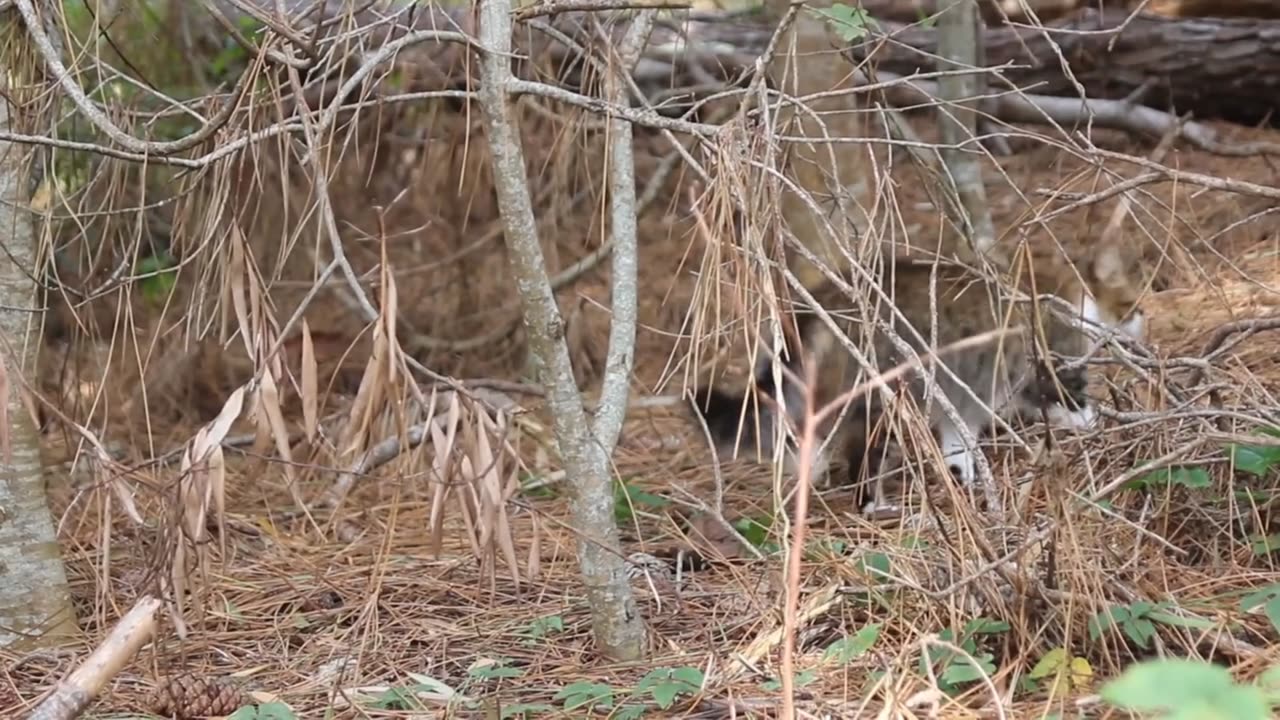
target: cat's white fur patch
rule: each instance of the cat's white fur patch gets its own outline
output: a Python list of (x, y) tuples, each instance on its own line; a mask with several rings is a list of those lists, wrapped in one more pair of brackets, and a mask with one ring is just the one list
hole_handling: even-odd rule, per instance
[(966, 445), (959, 432), (954, 428), (950, 422), (943, 422), (939, 428), (939, 447), (949, 470), (954, 468), (954, 474), (961, 483), (966, 486), (972, 485), (976, 478), (975, 463), (971, 450)]
[(1076, 411), (1067, 410), (1064, 406), (1055, 402), (1046, 409), (1047, 418), (1050, 424), (1057, 427), (1076, 429), (1086, 429), (1092, 426), (1097, 418), (1097, 413), (1093, 405), (1087, 405)]
[(1120, 330), (1134, 340), (1143, 340), (1145, 333), (1145, 315), (1140, 311), (1135, 310), (1127, 321), (1120, 323)]

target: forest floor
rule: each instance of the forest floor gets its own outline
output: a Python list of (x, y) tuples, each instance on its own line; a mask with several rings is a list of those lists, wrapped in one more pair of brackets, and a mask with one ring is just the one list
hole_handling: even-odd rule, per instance
[[(1280, 407), (1276, 332), (1234, 335), (1197, 385), (1188, 380), (1214, 331), (1228, 321), (1275, 316), (1280, 308), (1280, 215), (1274, 202), (1168, 182), (1147, 186), (1123, 235), (1157, 281), (1142, 303), (1150, 323), (1146, 351), (1097, 384), (1105, 403), (1124, 396), (1126, 407), (1096, 432), (1061, 441), (1058, 454), (1036, 461), (1005, 446), (989, 453), (1016, 518), (998, 528), (958, 498), (943, 524), (868, 520), (838, 490), (819, 493), (810, 505), (797, 646), (797, 703), (811, 717), (908, 717), (936, 703), (939, 717), (1103, 716), (1097, 688), (1136, 660), (1158, 654), (1212, 657), (1248, 680), (1275, 662), (1280, 621), (1241, 599), (1262, 590), (1280, 598), (1280, 578), (1268, 542), (1277, 475), (1265, 447), (1248, 457), (1228, 446), (1255, 431), (1248, 419)], [(630, 665), (604, 663), (593, 650), (564, 485), (537, 398), (511, 393), (529, 412), (515, 421), (511, 441), (524, 467), (502, 466), (526, 486), (497, 523), (509, 528), (514, 560), (474, 548), (455, 493), (447, 503), (438, 553), (432, 542), (431, 442), (361, 477), (338, 512), (299, 513), (274, 453), (266, 447), (227, 449), (225, 547), (212, 542), (204, 571), (193, 573), (185, 639), (165, 620), (161, 637), (121, 672), (92, 709), (92, 717), (142, 716), (155, 684), (178, 672), (237, 682), (261, 701), (280, 700), (299, 718), (443, 717), (583, 717), (565, 706), (593, 694), (627, 713), (679, 717), (773, 716), (779, 704), (782, 522), (768, 468), (747, 462), (725, 463), (723, 470), (725, 513), (767, 558), (741, 557), (683, 573), (678, 593), (660, 581), (634, 583), (651, 635), (650, 659)], [(108, 434), (123, 450), (128, 491), (110, 489), (101, 476), (55, 473), (50, 486), (83, 634), (67, 651), (10, 658), (0, 679), (28, 703), (73, 667), (142, 593), (153, 591), (170, 555), (166, 515), (179, 467), (142, 462), (184, 442), (211, 414), (206, 410), (139, 421), (136, 413), (118, 412)], [(465, 339), (504, 321), (492, 309), (512, 307), (498, 235), (456, 268), (426, 267), (483, 235), (496, 216), (485, 172), (414, 189), (413, 210), (390, 222), (405, 232), (394, 247), (402, 314), (420, 332)], [(630, 501), (619, 506), (625, 552), (664, 556), (689, 544), (690, 517), (715, 494), (716, 478), (700, 432), (679, 407), (633, 410), (614, 460)], [(698, 247), (688, 209), (689, 190), (676, 176), (641, 221), (641, 305), (634, 396), (679, 393), (684, 373), (679, 342), (694, 295)], [(1017, 145), (988, 189), (998, 229), (1019, 223), (1041, 188), (1088, 192), (1097, 179), (1087, 162), (1047, 145)], [(600, 245), (600, 202), (578, 172), (599, 158), (584, 152), (565, 163), (563, 196), (587, 189), (586, 203), (544, 203), (549, 262), (562, 269)], [(608, 263), (561, 291), (574, 357), (593, 393), (607, 340)], [(423, 355), (428, 365), (459, 378), (521, 379), (521, 332), (476, 350), (442, 350)], [(1182, 146), (1164, 162), (1183, 171), (1280, 187), (1280, 175), (1269, 158), (1221, 158)], [(929, 236), (939, 223), (917, 179), (895, 171), (895, 207), (904, 233)], [(316, 498), (336, 482), (332, 464), (301, 442), (293, 453), (302, 497)], [(1115, 200), (1055, 219), (1053, 228), (1070, 243), (1088, 242), (1106, 222)], [(1071, 504), (1140, 465), (1175, 452), (1162, 482), (1147, 473), (1089, 510)], [(312, 331), (351, 339), (357, 331), (336, 299), (313, 314)], [(379, 191), (342, 200), (339, 221), (367, 230)], [(108, 376), (109, 396), (122, 399), (138, 392), (136, 375)], [(1280, 140), (1280, 132), (1218, 127), (1231, 140)], [(1108, 148), (1146, 157), (1151, 144), (1107, 135)], [(120, 493), (132, 493), (146, 524), (132, 522), (120, 505)], [(353, 394), (333, 393), (322, 409), (326, 415), (350, 408)], [(940, 637), (970, 653), (981, 669), (931, 643)], [(531, 166), (556, 153), (561, 137), (531, 152)], [(429, 150), (406, 164), (435, 169)], [(376, 260), (377, 243), (365, 243), (358, 261)], [(651, 174), (658, 160), (646, 155), (637, 176)], [(201, 400), (216, 411), (225, 396), (212, 392)], [(456, 167), (479, 168), (482, 148)], [(1231, 410), (1218, 421), (1209, 403)], [(1098, 626), (1110, 610), (1115, 627)]]

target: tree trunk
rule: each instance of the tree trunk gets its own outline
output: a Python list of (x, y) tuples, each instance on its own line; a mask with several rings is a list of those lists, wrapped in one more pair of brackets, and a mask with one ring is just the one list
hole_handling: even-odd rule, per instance
[[(510, 0), (481, 0), (479, 7), (480, 79), (479, 99), (489, 143), (496, 191), (514, 283), (520, 297), (531, 356), (536, 359), (552, 417), (553, 430), (573, 495), (571, 501), (579, 564), (592, 616), (594, 638), (605, 655), (618, 660), (637, 660), (646, 650), (646, 627), (633, 598), (615, 519), (610, 458), (613, 448), (603, 446), (589, 422), (574, 377), (566, 341), (564, 324), (547, 273), (529, 193), (525, 162), (510, 103), (512, 29)], [(612, 423), (602, 423), (601, 431), (617, 433)], [(615, 355), (616, 345), (611, 340), (610, 355)]]
[[(938, 109), (944, 145), (942, 155), (947, 169), (960, 227), (974, 258), (984, 255), (995, 245), (995, 234), (985, 194), (982, 169), (981, 145), (976, 141), (977, 117), (975, 110), (986, 86), (986, 76), (976, 73), (946, 74), (938, 79), (943, 103)], [(937, 66), (941, 73), (983, 66), (983, 62), (979, 48), (977, 4), (972, 0), (961, 0), (941, 15), (938, 23), (939, 47)]]
[[(789, 31), (780, 38), (776, 54), (766, 69), (772, 86), (791, 97), (825, 94), (807, 101), (802, 109), (789, 102), (777, 110), (776, 127), (781, 134), (811, 139), (817, 142), (796, 141), (787, 147), (786, 169), (800, 189), (827, 214), (817, 218), (806, 200), (784, 187), (779, 202), (782, 217), (790, 231), (829, 268), (846, 268), (849, 258), (860, 255), (854, 248), (836, 245), (864, 237), (869, 226), (873, 163), (870, 146), (820, 142), (828, 138), (854, 138), (868, 136), (868, 114), (862, 111), (852, 93), (830, 94), (856, 87), (854, 71), (839, 53), (841, 43), (831, 23), (814, 14), (813, 9), (831, 7), (829, 0), (811, 2), (797, 14)], [(785, 0), (766, 0), (766, 11), (774, 25), (782, 20), (790, 4)], [(823, 274), (802, 258), (796, 258), (796, 273), (807, 282), (817, 282)], [(834, 226), (836, 237), (826, 230), (828, 225)]]
[[(1122, 99), (1136, 94), (1144, 105), (1192, 113), (1199, 118), (1220, 118), (1251, 125), (1267, 119), (1276, 124), (1280, 108), (1280, 21), (1249, 19), (1171, 19), (1141, 13), (1130, 20), (1125, 10), (1085, 10), (1049, 27), (1069, 31), (1050, 33), (1089, 98)], [(998, 73), (1014, 87), (1045, 95), (1077, 95), (1077, 89), (1063, 71), (1059, 56), (1041, 30), (1005, 27), (985, 30), (982, 37), (988, 67), (1015, 64)], [(894, 32), (893, 44), (873, 39), (849, 48), (849, 59), (859, 63), (870, 59), (881, 69), (901, 75), (932, 69), (939, 42), (935, 30), (904, 27), (881, 21), (884, 32)], [(1000, 90), (1001, 81), (991, 81), (992, 90)]]
[(1274, 0), (1151, 0), (1144, 10), (1151, 13), (1173, 17), (1264, 18), (1269, 19), (1280, 19), (1280, 4)]
[[(47, 504), (40, 449), (40, 434), (22, 398), (22, 385), (18, 378), (34, 371), (40, 313), (31, 311), (40, 305), (34, 278), (39, 276), (36, 233), (28, 210), (29, 176), (22, 145), (0, 140), (0, 242), (5, 256), (0, 259), (0, 356), (7, 388), (3, 400), (7, 417), (0, 431), (7, 433), (9, 453), (6, 458), (0, 441), (0, 648), (42, 646), (75, 629), (75, 619), (53, 520)], [(32, 76), (29, 68), (8, 66), (25, 40), (24, 26), (13, 9), (0, 13), (8, 53), (0, 60), (15, 80)], [(31, 131), (18, 125), (8, 101), (0, 98), (0, 129), (7, 133)]]

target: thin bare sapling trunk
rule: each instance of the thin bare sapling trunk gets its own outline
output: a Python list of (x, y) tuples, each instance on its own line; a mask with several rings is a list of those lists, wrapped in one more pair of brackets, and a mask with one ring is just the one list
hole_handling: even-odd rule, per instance
[[(40, 305), (35, 282), (38, 258), (36, 233), (28, 208), (28, 175), (21, 145), (0, 140), (0, 374), (5, 416), (0, 417), (0, 648), (36, 647), (57, 642), (58, 636), (75, 631), (75, 618), (54, 524), (47, 502), (40, 449), (40, 434), (21, 398), (20, 374), (34, 371)], [(13, 86), (31, 75), (30, 70), (10, 65), (25, 37), (24, 26), (13, 9), (0, 13), (0, 31), (9, 49), (1, 59)], [(7, 99), (0, 97), (0, 129), (6, 133), (23, 132)]]
[(978, 99), (985, 85), (985, 76), (981, 71), (977, 5), (975, 0), (955, 0), (938, 18), (939, 71), (954, 73), (939, 77), (939, 95), (943, 103), (939, 109), (944, 147), (942, 154), (947, 172), (954, 189), (953, 198), (958, 206), (954, 214), (961, 222), (961, 230), (976, 258), (986, 255), (995, 244), (995, 234), (985, 194), (981, 161), (981, 147), (976, 139)]
[[(564, 325), (545, 266), (528, 187), (523, 154), (508, 96), (511, 74), (512, 26), (510, 0), (479, 0), (480, 78), (479, 98), (491, 151), (497, 195), (513, 277), (520, 297), (531, 356), (536, 360), (553, 421), (553, 429), (573, 494), (571, 511), (578, 541), (579, 566), (592, 616), (594, 637), (602, 652), (613, 659), (632, 660), (644, 655), (647, 630), (635, 604), (619, 543), (609, 463), (625, 412), (635, 333), (636, 272), (635, 254), (634, 183), (630, 153), (630, 128), (619, 131), (618, 123), (611, 123), (613, 149), (611, 153), (614, 247), (612, 302), (615, 314), (611, 333), (602, 401), (595, 428), (589, 422), (575, 380), (564, 333)], [(625, 53), (632, 40), (642, 46), (648, 34), (633, 40), (636, 27), (653, 23), (643, 15), (622, 45)], [(613, 92), (622, 92), (620, 79), (609, 85)]]

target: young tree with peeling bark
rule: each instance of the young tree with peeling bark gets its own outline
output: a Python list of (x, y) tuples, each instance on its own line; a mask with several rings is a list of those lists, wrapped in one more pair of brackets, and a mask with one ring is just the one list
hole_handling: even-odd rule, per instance
[[(22, 145), (0, 140), (0, 243), (5, 257), (0, 258), (0, 391), (3, 412), (0, 416), (0, 542), (0, 647), (41, 646), (74, 629), (75, 618), (54, 524), (46, 499), (38, 428), (22, 396), (22, 378), (34, 371), (40, 313), (35, 279), (38, 275), (38, 241), (29, 208), (30, 175)], [(10, 101), (24, 94), (21, 79), (37, 74), (21, 66), (26, 31), (15, 10), (0, 11), (6, 51), (1, 60), (10, 79), (5, 98), (0, 100), (0, 129), (7, 133), (27, 132)]]
[[(595, 640), (604, 654), (620, 661), (642, 657), (646, 644), (646, 628), (634, 601), (616, 527), (610, 459), (626, 413), (636, 328), (636, 241), (635, 198), (631, 127), (625, 120), (610, 120), (610, 179), (611, 221), (614, 244), (611, 279), (613, 318), (600, 407), (593, 423), (589, 421), (574, 376), (561, 317), (543, 257), (529, 191), (523, 153), (513, 117), (511, 98), (512, 3), (508, 0), (481, 0), (479, 6), (480, 80), (479, 99), (492, 156), (494, 177), (511, 268), (521, 302), (529, 346), (552, 413), (553, 429), (572, 493), (573, 524), (578, 538), (578, 561), (592, 615)], [(609, 101), (625, 104), (626, 74), (630, 73), (653, 26), (653, 11), (638, 12), (605, 81)]]

